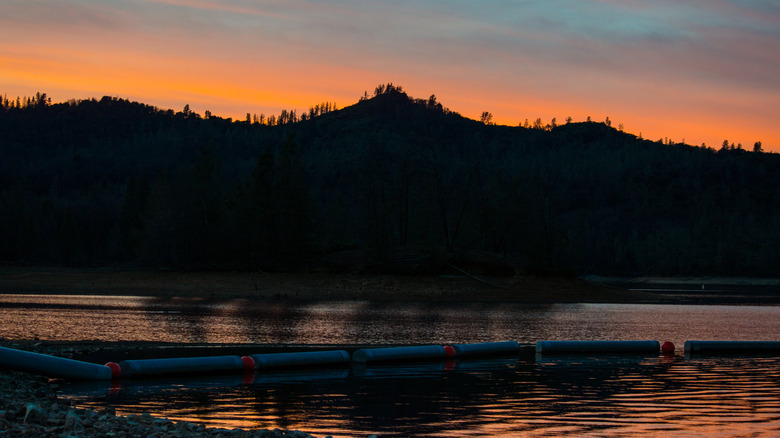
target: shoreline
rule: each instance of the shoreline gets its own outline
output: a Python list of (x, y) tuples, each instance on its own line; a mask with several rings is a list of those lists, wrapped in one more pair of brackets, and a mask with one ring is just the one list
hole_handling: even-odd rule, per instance
[(622, 288), (599, 284), (578, 278), (515, 276), (498, 277), (364, 274), (231, 272), (190, 271), (162, 271), (97, 268), (16, 267), (0, 266), (0, 294), (134, 295), (168, 298), (241, 299), (265, 300), (279, 299), (322, 301), (374, 300), (379, 301), (448, 301), (479, 302), (488, 301), (542, 303), (607, 302), (621, 303), (662, 302), (668, 300), (654, 293), (630, 291)]
[(648, 277), (626, 278), (587, 276), (581, 278), (571, 277), (439, 275), (344, 274), (313, 272), (283, 273), (208, 271), (167, 271), (119, 268), (77, 268), (0, 266), (0, 294), (98, 295), (103, 296), (151, 296), (161, 298), (220, 300), (237, 299), (260, 300), (337, 301), (367, 300), (372, 301), (467, 302), (507, 302), (537, 304), (577, 303), (674, 304), (780, 304), (780, 279), (762, 279), (695, 277)]

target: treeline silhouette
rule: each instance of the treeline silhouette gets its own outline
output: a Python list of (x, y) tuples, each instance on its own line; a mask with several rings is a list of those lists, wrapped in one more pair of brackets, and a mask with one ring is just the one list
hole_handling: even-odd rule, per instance
[(373, 270), (396, 272), (451, 272), (458, 269), (476, 273), (776, 276), (780, 255), (780, 155), (724, 146), (720, 150), (641, 139), (600, 122), (571, 122), (508, 127), (494, 125), (488, 111), (476, 122), (444, 108), (434, 97), (413, 100), (399, 87), (386, 83), (345, 109), (323, 103), (302, 116), (289, 111), (280, 116), (253, 116), (242, 122), (184, 110), (176, 112), (112, 97), (52, 104), (45, 94), (0, 103), (0, 263), (93, 266), (129, 264), (178, 269)]

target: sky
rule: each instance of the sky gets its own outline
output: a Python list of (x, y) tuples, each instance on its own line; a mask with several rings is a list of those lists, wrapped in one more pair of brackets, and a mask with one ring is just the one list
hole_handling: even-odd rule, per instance
[(664, 139), (719, 148), (724, 139), (750, 149), (760, 140), (765, 150), (780, 152), (780, 2), (773, 0), (383, 0), (223, 0), (0, 0), (0, 93), (12, 98), (44, 92), (55, 102), (111, 95), (177, 111), (188, 105), (195, 112), (242, 119), (248, 114), (277, 114), (283, 109), (303, 110), (324, 101), (347, 107), (382, 83), (400, 84), (411, 97), (426, 98), (433, 93), (446, 108), (477, 120), (483, 111), (491, 111), (496, 123), (514, 125), (537, 119), (610, 120), (613, 126), (651, 140)]

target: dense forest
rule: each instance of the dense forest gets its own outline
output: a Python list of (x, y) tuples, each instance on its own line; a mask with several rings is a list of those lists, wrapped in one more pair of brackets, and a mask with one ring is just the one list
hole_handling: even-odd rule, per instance
[(485, 274), (719, 275), (776, 276), (780, 257), (780, 154), (763, 153), (758, 142), (751, 151), (725, 144), (719, 149), (645, 140), (600, 122), (533, 123), (514, 127), (493, 125), (488, 111), (477, 122), (444, 108), (435, 98), (415, 99), (389, 83), (344, 109), (325, 102), (300, 115), (288, 110), (277, 116), (251, 115), (240, 121), (193, 113), (186, 107), (179, 113), (113, 97), (52, 104), (43, 93), (31, 98), (0, 101), (0, 263), (81, 266), (137, 265), (175, 269), (328, 270), (444, 273), (459, 270)]

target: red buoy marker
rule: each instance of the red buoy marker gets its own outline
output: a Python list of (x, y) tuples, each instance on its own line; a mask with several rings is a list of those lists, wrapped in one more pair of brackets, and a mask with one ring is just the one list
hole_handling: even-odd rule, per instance
[(249, 356), (242, 356), (241, 359), (243, 363), (245, 372), (254, 372), (256, 367), (255, 362), (253, 358)]
[(444, 346), (445, 356), (448, 358), (454, 358), (456, 355), (456, 350), (451, 346)]
[(111, 369), (111, 375), (112, 379), (116, 379), (120, 378), (122, 373), (121, 368), (118, 363), (113, 362), (109, 362), (104, 365)]
[(675, 345), (671, 342), (667, 341), (662, 344), (661, 349), (662, 353), (665, 354), (674, 354), (675, 349)]

